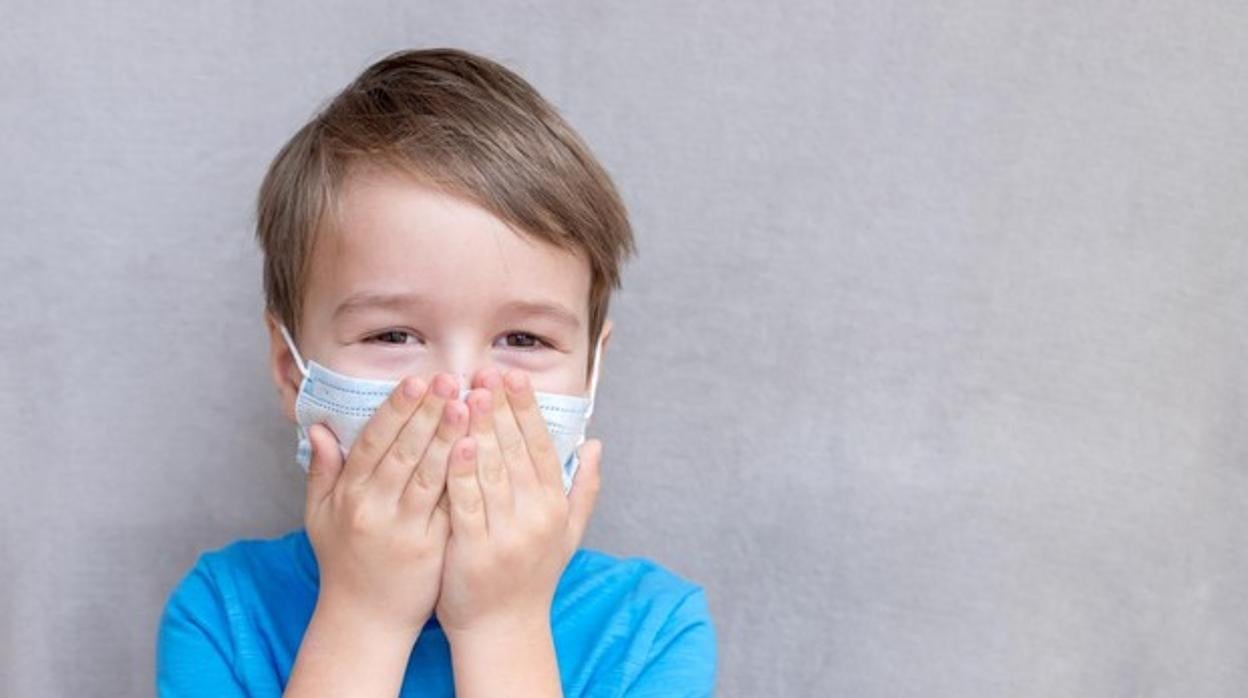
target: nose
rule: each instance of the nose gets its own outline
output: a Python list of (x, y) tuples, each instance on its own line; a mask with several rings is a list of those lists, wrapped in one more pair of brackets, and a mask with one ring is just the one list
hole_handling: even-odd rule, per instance
[(446, 373), (457, 378), (458, 391), (458, 399), (463, 401), (471, 390), (471, 378), (472, 374), (461, 371), (443, 370)]
[(432, 366), (434, 373), (443, 372), (457, 379), (459, 390), (459, 399), (463, 399), (471, 389), (472, 380), (478, 371), (494, 364), (488, 349), (481, 351), (474, 346), (478, 340), (469, 337), (453, 343), (448, 342), (434, 359)]

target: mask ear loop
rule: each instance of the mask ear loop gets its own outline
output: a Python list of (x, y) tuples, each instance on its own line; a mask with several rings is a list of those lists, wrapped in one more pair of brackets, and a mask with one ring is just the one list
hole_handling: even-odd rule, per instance
[(308, 377), (308, 371), (304, 362), (299, 352), (295, 346), (294, 342), (284, 323), (280, 325), (280, 330), (284, 339), (294, 358), (298, 368), (304, 377)]
[(589, 397), (589, 406), (584, 418), (588, 421), (593, 412), (595, 404), (596, 389), (598, 380), (600, 363), (602, 342), (604, 336), (601, 332), (596, 345), (594, 358)]

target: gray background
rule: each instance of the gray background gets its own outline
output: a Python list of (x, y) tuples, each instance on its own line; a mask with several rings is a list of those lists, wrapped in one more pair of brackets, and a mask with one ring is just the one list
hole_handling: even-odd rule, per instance
[(607, 443), (604, 492), (587, 544), (621, 555), (647, 555), (707, 587), (721, 643), (721, 696), (1237, 696), (1248, 690), (1248, 432), (1245, 428), (1248, 272), (1248, 9), (1237, 0), (1068, 3), (977, 2), (525, 3), (76, 3), (6, 0), (0, 14), (0, 394), (4, 478), (0, 491), (0, 692), (7, 696), (150, 694), (155, 630), (165, 596), (201, 551), (244, 537), (276, 535), (301, 523), (302, 484), (265, 367), (258, 256), (251, 239), (251, 204), (264, 168), (285, 138), (366, 64), (399, 47), (453, 45), (481, 52), (517, 69), (563, 110), (615, 176), (635, 219), (641, 252), (613, 306), (617, 330), (604, 370), (595, 430)]

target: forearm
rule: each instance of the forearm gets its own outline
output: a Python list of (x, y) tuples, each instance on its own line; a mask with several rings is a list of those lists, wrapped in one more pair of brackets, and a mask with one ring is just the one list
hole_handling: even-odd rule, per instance
[(409, 658), (419, 630), (412, 631), (363, 621), (359, 614), (353, 614), (346, 609), (318, 603), (299, 649), (290, 679), (283, 695), (287, 698), (311, 698), (322, 696), (394, 697), (398, 695)]
[(491, 698), (504, 695), (516, 698), (561, 698), (563, 694), (553, 637), (548, 619), (543, 621), (491, 631), (480, 631), (469, 634), (449, 635), (456, 696), (460, 698)]

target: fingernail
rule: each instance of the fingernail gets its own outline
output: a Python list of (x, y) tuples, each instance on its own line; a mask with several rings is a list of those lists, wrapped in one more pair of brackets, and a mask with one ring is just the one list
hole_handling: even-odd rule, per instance
[(477, 393), (476, 402), (476, 406), (479, 411), (488, 411), (492, 405), (492, 395), (488, 390), (481, 389), (473, 391)]
[(440, 374), (434, 378), (434, 390), (437, 395), (445, 399), (449, 399), (453, 395), (455, 387), (452, 380), (443, 374)]

